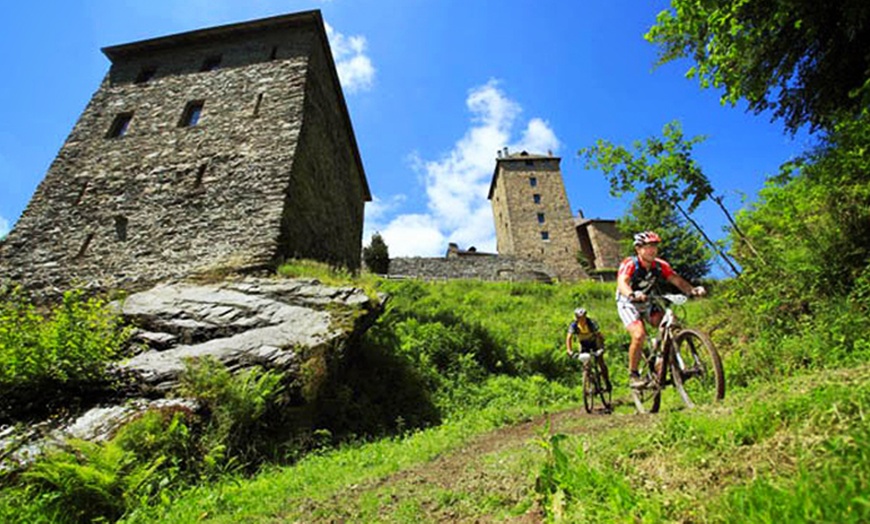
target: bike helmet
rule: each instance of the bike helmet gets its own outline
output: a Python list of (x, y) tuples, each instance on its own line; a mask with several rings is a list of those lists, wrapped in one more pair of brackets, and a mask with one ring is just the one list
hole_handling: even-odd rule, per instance
[(634, 246), (641, 246), (647, 244), (653, 243), (657, 243), (661, 242), (660, 236), (656, 233), (652, 231), (644, 231), (634, 235)]
[(586, 315), (587, 311), (585, 308), (584, 308), (581, 307), (574, 310), (575, 317), (578, 317)]

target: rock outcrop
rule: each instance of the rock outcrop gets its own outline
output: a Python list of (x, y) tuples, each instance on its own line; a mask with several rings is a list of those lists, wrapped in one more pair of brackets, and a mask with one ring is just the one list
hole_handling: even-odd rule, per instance
[(327, 377), (301, 377), (299, 371), (314, 364), (320, 369), (328, 369), (327, 361), (341, 358), (352, 344), (377, 318), (385, 301), (380, 297), (373, 299), (357, 288), (338, 288), (321, 285), (317, 280), (249, 278), (206, 284), (185, 282), (159, 285), (149, 290), (132, 295), (116, 305), (125, 320), (135, 328), (131, 342), (137, 349), (131, 357), (116, 364), (115, 370), (126, 382), (125, 396), (93, 406), (85, 412), (56, 423), (37, 423), (26, 429), (0, 428), (0, 469), (20, 467), (39, 454), (44, 447), (70, 437), (98, 440), (107, 438), (121, 425), (143, 411), (179, 402), (188, 409), (196, 409), (196, 404), (189, 399), (170, 398), (188, 359), (213, 358), (234, 371), (256, 366), (287, 373), (309, 391), (317, 391), (318, 384), (309, 382)]

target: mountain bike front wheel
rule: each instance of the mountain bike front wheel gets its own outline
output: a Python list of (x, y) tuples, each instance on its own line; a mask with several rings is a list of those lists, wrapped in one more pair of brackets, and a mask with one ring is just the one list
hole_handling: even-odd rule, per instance
[(636, 408), (639, 413), (656, 413), (659, 411), (661, 399), (661, 388), (664, 383), (665, 373), (665, 366), (658, 366), (658, 370), (652, 363), (652, 359), (647, 359), (645, 355), (641, 360), (639, 370), (640, 376), (645, 378), (646, 382), (646, 386), (639, 388), (631, 388), (631, 396)]
[(689, 407), (700, 404), (709, 404), (723, 399), (725, 395), (725, 385), (724, 370), (719, 356), (712, 342), (705, 333), (691, 329), (687, 329), (680, 332), (674, 340), (674, 356), (672, 370), (674, 384), (685, 404)]

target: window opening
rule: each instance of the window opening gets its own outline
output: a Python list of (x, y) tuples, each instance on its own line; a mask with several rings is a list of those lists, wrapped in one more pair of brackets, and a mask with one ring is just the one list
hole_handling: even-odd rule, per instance
[(198, 168), (194, 184), (194, 189), (200, 188), (202, 185), (203, 177), (205, 173), (207, 168), (207, 164), (203, 164)]
[(258, 117), (259, 113), (259, 111), (263, 98), (263, 93), (259, 93), (257, 96), (253, 112), (253, 116), (254, 118)]
[(201, 72), (205, 72), (217, 70), (220, 66), (221, 62), (221, 55), (214, 55), (216, 56), (211, 56), (205, 59), (200, 70)]
[(144, 67), (139, 73), (136, 78), (134, 82), (137, 84), (144, 84), (148, 82), (153, 78), (156, 73), (156, 67)]
[(531, 187), (536, 187), (537, 185), (537, 178), (535, 177), (531, 177), (530, 176), (529, 181)]
[(117, 240), (123, 242), (127, 240), (127, 232), (128, 220), (125, 216), (119, 215), (114, 217), (115, 223), (115, 228)]
[(121, 113), (116, 115), (111, 125), (107, 134), (107, 138), (118, 138), (126, 135), (133, 116), (133, 112), (129, 112), (125, 113)]
[(544, 213), (537, 213), (537, 220), (539, 224), (543, 224), (545, 221)]
[(525, 160), (525, 165), (528, 166), (533, 166), (534, 162), (531, 160)]
[(189, 127), (196, 126), (200, 119), (205, 101), (198, 100), (189, 102), (186, 105), (181, 119), (179, 123), (179, 127)]
[(82, 245), (77, 253), (74, 258), (78, 259), (84, 256), (94, 236), (94, 233), (88, 233)]
[(535, 204), (540, 204), (541, 202), (541, 195), (539, 194), (535, 194), (534, 193), (533, 198)]
[(277, 57), (278, 46), (273, 46), (270, 54), (269, 60), (275, 60)]
[(542, 231), (541, 234), (541, 239), (547, 241), (545, 240), (549, 240), (549, 235), (548, 231)]

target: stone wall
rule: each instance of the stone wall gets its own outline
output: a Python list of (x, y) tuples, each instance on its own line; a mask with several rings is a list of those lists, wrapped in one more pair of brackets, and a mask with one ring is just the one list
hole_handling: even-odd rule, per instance
[[(238, 270), (273, 266), (288, 256), (296, 254), (359, 267), (363, 202), (370, 197), (319, 13), (313, 12), (182, 34), (104, 49), (113, 62), (111, 69), (79, 119), (13, 231), (0, 246), (0, 279), (13, 279), (32, 289), (65, 288), (72, 284), (134, 289), (157, 281), (228, 268)], [(203, 104), (197, 125), (180, 125), (187, 106), (196, 100)], [(124, 136), (109, 136), (119, 114), (132, 116)], [(204, 62), (217, 56), (221, 60), (217, 69), (202, 72)], [(145, 82), (140, 75), (150, 70), (154, 74)]]
[(350, 124), (343, 121), (340, 109), (344, 103), (340, 92), (332, 91), (331, 60), (321, 48), (315, 48), (311, 58), (311, 65), (306, 82), (302, 132), (294, 163), (284, 212), (280, 250), (283, 257), (316, 259), (355, 269), (360, 267), (364, 205), (362, 195), (367, 193), (364, 177), (354, 155), (356, 144)]
[(490, 281), (551, 281), (557, 276), (550, 268), (540, 262), (507, 256), (468, 256), (464, 257), (436, 258), (415, 257), (397, 258), (390, 259), (389, 276), (398, 277), (442, 280), (461, 279), (468, 279)]

